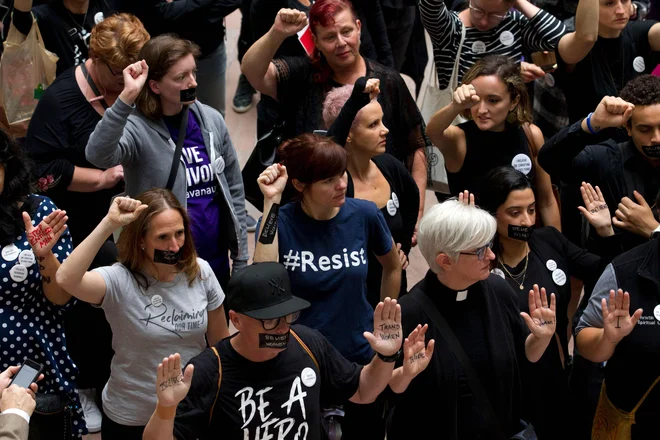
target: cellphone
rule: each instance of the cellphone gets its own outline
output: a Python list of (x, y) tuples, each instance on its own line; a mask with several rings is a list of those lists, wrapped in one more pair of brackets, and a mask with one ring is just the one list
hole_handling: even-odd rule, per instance
[(32, 383), (36, 382), (43, 369), (43, 365), (32, 360), (26, 358), (20, 368), (18, 372), (12, 379), (10, 386), (14, 384), (24, 388), (29, 388)]
[(556, 55), (554, 51), (550, 51), (546, 52), (542, 51), (531, 53), (532, 62), (540, 67), (546, 72), (557, 68)]

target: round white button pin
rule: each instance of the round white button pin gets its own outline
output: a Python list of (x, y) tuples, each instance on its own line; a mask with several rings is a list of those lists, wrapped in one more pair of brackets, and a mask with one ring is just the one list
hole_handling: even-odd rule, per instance
[(566, 275), (563, 270), (559, 269), (557, 269), (552, 272), (552, 276), (553, 280), (558, 286), (562, 286), (566, 283), (567, 279)]
[(529, 174), (532, 168), (532, 162), (530, 158), (525, 154), (520, 153), (516, 155), (513, 159), (511, 165), (515, 169), (520, 172), (526, 175)]
[(28, 268), (31, 267), (36, 261), (36, 259), (34, 254), (32, 250), (23, 250), (19, 255), (18, 262)]
[(512, 33), (509, 31), (505, 31), (500, 34), (500, 41), (503, 45), (508, 46), (512, 45), (514, 41), (514, 37)]
[(400, 206), (398, 196), (393, 192), (392, 191), (391, 198), (396, 208), (399, 208)]
[(17, 246), (13, 244), (11, 244), (2, 248), (1, 254), (3, 259), (7, 261), (14, 261), (18, 257), (20, 252)]
[(557, 269), (557, 264), (554, 260), (550, 259), (546, 262), (546, 266), (548, 270), (553, 271)]
[(660, 305), (657, 305), (654, 309), (654, 315), (656, 319), (656, 320), (660, 321)]
[(484, 53), (486, 50), (486, 46), (484, 42), (482, 41), (475, 41), (472, 45), (472, 51), (475, 53)]
[(544, 77), (546, 86), (550, 87), (554, 87), (555, 85), (555, 81), (554, 77), (551, 73), (547, 73)]
[(390, 216), (394, 216), (396, 214), (397, 210), (397, 209), (392, 200), (388, 200), (387, 205), (387, 210)]
[(643, 57), (639, 56), (633, 60), (633, 67), (636, 72), (641, 73), (645, 71), (645, 62)]
[(10, 270), (10, 277), (16, 282), (22, 282), (26, 279), (28, 275), (28, 271), (26, 267), (20, 264), (15, 264)]
[(311, 368), (307, 367), (302, 370), (301, 375), (301, 380), (304, 385), (308, 387), (311, 387), (315, 385), (316, 381), (316, 375), (315, 371)]
[(153, 297), (152, 295), (151, 302), (152, 306), (157, 307), (159, 307), (163, 302), (162, 296), (158, 295), (154, 295)]

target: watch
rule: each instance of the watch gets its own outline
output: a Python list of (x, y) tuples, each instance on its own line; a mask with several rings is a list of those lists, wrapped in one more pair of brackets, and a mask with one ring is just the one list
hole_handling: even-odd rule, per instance
[(389, 363), (396, 362), (394, 361), (398, 360), (401, 355), (403, 350), (402, 347), (394, 354), (389, 356), (382, 355), (381, 353), (377, 352), (376, 353), (380, 359), (384, 362)]
[(650, 236), (651, 241), (652, 240), (660, 236), (660, 226), (657, 227), (657, 228), (653, 230)]

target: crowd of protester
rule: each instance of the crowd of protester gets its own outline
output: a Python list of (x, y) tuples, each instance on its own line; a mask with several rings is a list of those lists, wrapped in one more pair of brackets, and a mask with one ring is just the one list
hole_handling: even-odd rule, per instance
[[(150, 0), (15, 0), (3, 3), (2, 36), (40, 32), (40, 43), (57, 57), (55, 80), (33, 96), (37, 103), (24, 137), (0, 129), (0, 440), (79, 439), (97, 431), (104, 440), (264, 439), (635, 440), (657, 438), (656, 418), (660, 411), (660, 134), (660, 25), (660, 3), (626, 0)], [(256, 174), (245, 173), (225, 119), (227, 101), (238, 115), (251, 109), (258, 94), (255, 149), (277, 143)], [(241, 72), (233, 97), (226, 94), (227, 55), (225, 17), (240, 10), (241, 26), (237, 49)], [(262, 192), (261, 219), (247, 215), (247, 180)], [(433, 193), (437, 161), (445, 165), (447, 191)], [(407, 271), (424, 272), (419, 281), (409, 286)], [(432, 114), (422, 115), (422, 100), (432, 99)]]

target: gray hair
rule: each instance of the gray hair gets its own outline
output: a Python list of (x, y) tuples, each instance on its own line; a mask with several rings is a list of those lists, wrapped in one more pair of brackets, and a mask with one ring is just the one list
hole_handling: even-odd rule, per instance
[(418, 237), (418, 244), (421, 252), (432, 271), (437, 274), (442, 270), (436, 262), (437, 256), (442, 252), (454, 261), (458, 259), (460, 252), (477, 248), (485, 245), (491, 241), (495, 235), (497, 226), (495, 218), (486, 211), (476, 206), (469, 206), (455, 199), (451, 199), (434, 206), (424, 215), (419, 224)]

